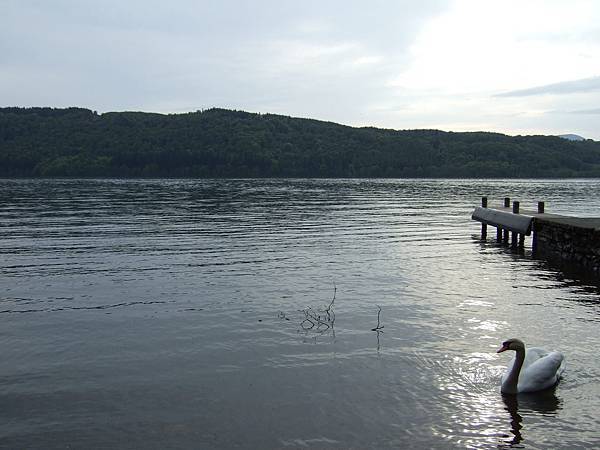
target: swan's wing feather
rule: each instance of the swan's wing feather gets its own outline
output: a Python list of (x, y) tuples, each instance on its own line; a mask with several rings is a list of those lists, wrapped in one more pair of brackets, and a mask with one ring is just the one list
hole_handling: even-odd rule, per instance
[[(553, 385), (557, 382), (564, 369), (564, 356), (559, 352), (546, 352), (545, 356), (540, 357), (523, 369), (519, 377), (519, 391), (523, 392), (531, 390), (539, 390), (544, 389)], [(538, 352), (537, 356), (541, 356)]]
[(535, 361), (529, 366), (528, 370), (531, 370), (540, 375), (552, 375), (556, 374), (564, 359), (564, 356), (559, 352), (551, 352), (544, 356), (540, 358)]
[(540, 359), (546, 357), (550, 352), (542, 348), (536, 347), (531, 347), (526, 349), (526, 354), (523, 366), (524, 368), (534, 363)]
[(556, 358), (560, 358), (560, 362), (559, 366), (557, 370), (557, 378), (560, 379), (565, 369), (566, 364), (566, 360), (563, 354), (559, 352), (552, 352), (551, 354), (552, 356), (552, 353), (556, 353)]

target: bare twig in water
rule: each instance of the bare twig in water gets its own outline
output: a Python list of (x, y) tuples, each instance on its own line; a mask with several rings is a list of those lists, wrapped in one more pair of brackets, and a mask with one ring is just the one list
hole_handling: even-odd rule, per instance
[[(313, 328), (314, 328), (315, 324), (313, 321), (308, 318), (305, 319), (305, 320), (301, 322), (301, 327), (305, 330), (309, 330)], [(306, 324), (310, 324), (310, 326), (308, 325), (304, 325)]]
[(378, 309), (377, 321), (377, 325), (375, 328), (371, 329), (371, 331), (375, 331), (377, 335), (377, 351), (379, 354), (380, 348), (380, 333), (383, 333), (382, 329), (385, 327), (382, 325), (380, 320), (381, 308), (379, 305), (377, 305)]
[(314, 330), (312, 331), (322, 334), (330, 330), (332, 331), (334, 338), (335, 336), (335, 332), (334, 328), (335, 318), (334, 305), (336, 297), (337, 287), (334, 282), (334, 291), (333, 296), (328, 306), (322, 310), (314, 310), (311, 306), (299, 311), (304, 314), (304, 320), (299, 324), (304, 331)]
[(335, 319), (335, 314), (332, 308), (334, 304), (336, 296), (337, 288), (337, 287), (334, 281), (334, 290), (333, 297), (329, 305), (324, 311), (326, 313), (328, 321), (333, 322)]
[(379, 331), (385, 327), (382, 325), (380, 325), (380, 314), (382, 309), (381, 308), (378, 304), (377, 306), (378, 306), (377, 325), (375, 328), (371, 329), (371, 331), (383, 332), (382, 331)]

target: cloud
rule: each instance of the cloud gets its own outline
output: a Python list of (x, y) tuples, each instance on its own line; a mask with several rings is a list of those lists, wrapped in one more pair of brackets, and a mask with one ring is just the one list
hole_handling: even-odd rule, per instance
[(600, 108), (595, 108), (591, 109), (587, 109), (579, 110), (569, 111), (570, 114), (591, 115), (600, 115)]
[(560, 95), (578, 93), (585, 93), (600, 90), (600, 76), (593, 77), (555, 83), (523, 89), (515, 90), (497, 94), (496, 97), (521, 97), (543, 95)]
[(447, 0), (431, 0), (415, 4), (408, 0), (393, 2), (375, 0), (367, 6), (360, 0), (284, 2), (277, 0), (225, 0), (216, 2), (205, 0), (174, 0), (168, 3), (156, 0), (106, 0), (100, 4), (89, 1), (56, 0), (50, 3), (33, 0), (9, 1), (0, 16), (0, 99), (6, 105), (86, 106), (101, 111), (126, 109), (177, 112), (214, 106), (308, 116), (343, 122), (352, 122), (349, 112), (363, 110), (366, 99), (385, 97), (384, 81), (406, 62), (407, 48), (422, 25), (447, 7)]

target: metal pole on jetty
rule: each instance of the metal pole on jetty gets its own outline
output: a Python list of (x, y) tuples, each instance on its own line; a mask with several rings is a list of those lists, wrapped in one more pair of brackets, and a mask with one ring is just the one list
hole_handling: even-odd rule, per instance
[[(535, 256), (537, 252), (538, 242), (538, 232), (534, 230), (532, 240), (532, 252)], [(543, 214), (545, 211), (545, 202), (543, 201), (538, 201), (538, 206), (537, 210), (538, 214)]]
[[(503, 238), (503, 243), (506, 245), (508, 245), (509, 239), (509, 233), (508, 229), (503, 228), (502, 230)], [(510, 206), (510, 199), (509, 197), (505, 197), (504, 200), (504, 206), (505, 208), (509, 208)]]
[[(515, 230), (512, 233), (512, 244), (511, 244), (513, 248), (516, 248), (518, 244), (518, 234)], [(513, 204), (513, 214), (519, 214), (520, 205), (520, 201), (514, 201)]]
[[(487, 238), (487, 224), (482, 222), (481, 229), (481, 239), (484, 240)], [(487, 208), (488, 204), (488, 200), (487, 197), (483, 196), (481, 200), (481, 204), (483, 208)]]

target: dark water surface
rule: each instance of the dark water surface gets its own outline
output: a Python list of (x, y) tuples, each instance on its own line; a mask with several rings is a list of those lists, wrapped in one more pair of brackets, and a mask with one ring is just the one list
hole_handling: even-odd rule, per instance
[[(479, 224), (470, 220), (472, 209), (486, 193), (495, 202), (507, 195), (521, 200), (522, 208), (545, 199), (548, 212), (600, 216), (600, 181), (355, 180), (0, 180), (0, 448), (403, 448), (600, 448), (600, 334), (600, 288), (571, 278), (543, 262), (478, 239)], [(518, 336), (529, 344), (563, 351), (568, 359), (565, 378), (554, 391), (504, 400), (499, 393), (499, 380), (510, 355), (494, 353), (501, 340)], [(378, 305), (383, 333), (371, 331), (377, 325)], [(322, 324), (306, 320), (307, 314), (321, 317)]]

